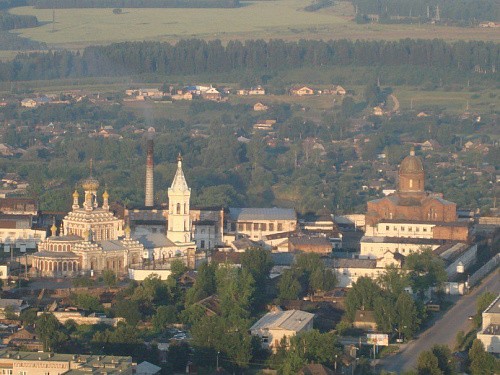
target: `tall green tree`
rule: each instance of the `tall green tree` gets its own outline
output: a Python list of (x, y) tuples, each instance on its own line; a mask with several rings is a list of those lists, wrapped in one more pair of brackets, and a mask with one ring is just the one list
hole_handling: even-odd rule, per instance
[(36, 320), (35, 325), (35, 330), (41, 341), (43, 343), (44, 351), (58, 351), (61, 347), (68, 339), (67, 335), (63, 331), (62, 326), (53, 314), (48, 313), (44, 313)]

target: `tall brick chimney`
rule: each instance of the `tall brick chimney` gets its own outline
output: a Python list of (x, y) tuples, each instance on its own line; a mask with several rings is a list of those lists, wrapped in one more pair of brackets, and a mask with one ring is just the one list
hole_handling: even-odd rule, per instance
[(153, 139), (155, 131), (154, 127), (149, 127), (147, 135), (147, 150), (146, 171), (145, 194), (145, 207), (154, 207), (154, 144)]

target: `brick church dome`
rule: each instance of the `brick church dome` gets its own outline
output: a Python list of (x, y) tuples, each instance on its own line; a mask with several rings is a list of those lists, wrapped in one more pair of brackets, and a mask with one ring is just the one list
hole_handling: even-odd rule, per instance
[(400, 165), (399, 174), (403, 174), (422, 173), (424, 170), (422, 162), (420, 158), (416, 156), (414, 150), (411, 150), (410, 155), (404, 158)]

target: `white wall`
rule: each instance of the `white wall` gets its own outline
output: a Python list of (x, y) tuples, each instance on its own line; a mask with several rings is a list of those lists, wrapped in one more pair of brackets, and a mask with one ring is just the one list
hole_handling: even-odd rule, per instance
[(129, 268), (129, 278), (132, 280), (138, 281), (142, 281), (146, 279), (149, 275), (155, 274), (159, 276), (161, 280), (166, 280), (171, 273), (171, 271), (169, 270), (149, 270), (133, 269)]

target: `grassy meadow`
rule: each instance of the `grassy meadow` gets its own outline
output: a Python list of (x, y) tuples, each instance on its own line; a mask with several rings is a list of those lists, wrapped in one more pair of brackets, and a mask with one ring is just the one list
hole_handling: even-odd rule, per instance
[(12, 8), (10, 13), (24, 15), (36, 15), (43, 26), (35, 28), (15, 30), (22, 36), (46, 43), (53, 47), (77, 49), (94, 44), (107, 44), (112, 42), (152, 40), (165, 41), (174, 41), (184, 38), (220, 39), (226, 41), (232, 39), (279, 38), (294, 40), (311, 38), (316, 39), (380, 39), (421, 38), (425, 39), (442, 38), (447, 40), (474, 39), (500, 41), (500, 34), (493, 29), (448, 27), (431, 25), (391, 25), (373, 24), (359, 25), (352, 21), (353, 15), (352, 4), (345, 2), (339, 2), (333, 7), (316, 12), (306, 12), (302, 9), (312, 1), (306, 0), (279, 0), (271, 1), (244, 2), (241, 8), (226, 9), (124, 9), (122, 14), (113, 14), (112, 9), (56, 9), (54, 25), (52, 9), (35, 9), (31, 7)]

